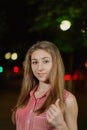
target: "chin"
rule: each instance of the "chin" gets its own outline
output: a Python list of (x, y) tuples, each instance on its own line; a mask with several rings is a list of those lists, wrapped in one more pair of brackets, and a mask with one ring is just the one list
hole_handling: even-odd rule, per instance
[(49, 80), (39, 80), (41, 82), (45, 82), (43, 83), (49, 84)]

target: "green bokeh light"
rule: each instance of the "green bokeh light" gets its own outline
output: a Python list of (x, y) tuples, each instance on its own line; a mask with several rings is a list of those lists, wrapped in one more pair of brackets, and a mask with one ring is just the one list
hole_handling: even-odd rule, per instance
[(0, 67), (0, 73), (4, 72), (3, 71), (3, 67), (1, 65)]

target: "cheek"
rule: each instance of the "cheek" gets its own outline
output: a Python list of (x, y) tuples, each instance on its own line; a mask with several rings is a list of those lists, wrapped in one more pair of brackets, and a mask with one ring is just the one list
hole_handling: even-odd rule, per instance
[(34, 71), (36, 67), (35, 66), (31, 64), (31, 68), (33, 72)]
[(34, 74), (35, 69), (31, 64), (32, 73), (33, 72)]
[(35, 66), (31, 66), (32, 71), (35, 76), (36, 73), (36, 67)]
[(47, 72), (47, 73), (48, 78), (51, 74), (52, 67), (48, 69)]
[(51, 71), (52, 69), (52, 65), (50, 65), (49, 67), (48, 65), (48, 70)]
[(49, 73), (51, 72), (51, 68), (49, 68), (47, 69)]
[(33, 66), (32, 68), (32, 72), (34, 73), (35, 72), (35, 68)]

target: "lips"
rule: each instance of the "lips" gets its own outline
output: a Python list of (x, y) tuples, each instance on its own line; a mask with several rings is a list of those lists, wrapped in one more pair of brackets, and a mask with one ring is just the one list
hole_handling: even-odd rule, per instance
[(42, 77), (46, 74), (44, 73), (38, 73), (39, 78), (40, 77)]

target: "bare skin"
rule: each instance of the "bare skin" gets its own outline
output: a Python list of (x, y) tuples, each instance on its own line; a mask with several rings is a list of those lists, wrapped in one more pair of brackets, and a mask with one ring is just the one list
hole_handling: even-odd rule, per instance
[(52, 58), (49, 53), (43, 50), (39, 49), (37, 51), (33, 52), (32, 56), (31, 57), (31, 65), (33, 73), (35, 76), (39, 81), (39, 83), (37, 91), (35, 93), (36, 97), (40, 96), (40, 95), (45, 93), (50, 87), (50, 85), (51, 84), (47, 83), (46, 82), (49, 77), (50, 72), (52, 68)]
[(54, 103), (56, 104), (52, 104), (47, 113), (47, 118), (48, 122), (56, 128), (56, 130), (77, 130), (77, 119), (78, 109), (76, 100), (74, 96), (70, 93), (68, 97), (65, 102), (65, 115), (64, 117), (59, 106), (59, 99)]
[[(66, 100), (65, 103), (65, 114), (63, 115), (59, 105), (59, 99), (56, 100), (55, 104), (52, 104), (49, 108), (47, 112), (47, 119), (48, 123), (50, 123), (53, 127), (54, 125), (55, 130), (77, 130), (77, 122), (78, 108), (77, 104), (76, 99), (70, 92), (69, 95)], [(39, 85), (37, 91), (35, 93), (35, 97), (37, 98), (41, 96), (50, 88), (50, 84), (45, 82), (48, 80), (50, 73), (50, 72), (52, 68), (52, 59), (51, 55), (47, 52), (43, 50), (39, 49), (34, 52), (33, 53), (31, 57), (31, 65), (33, 73), (35, 76), (39, 81)]]

